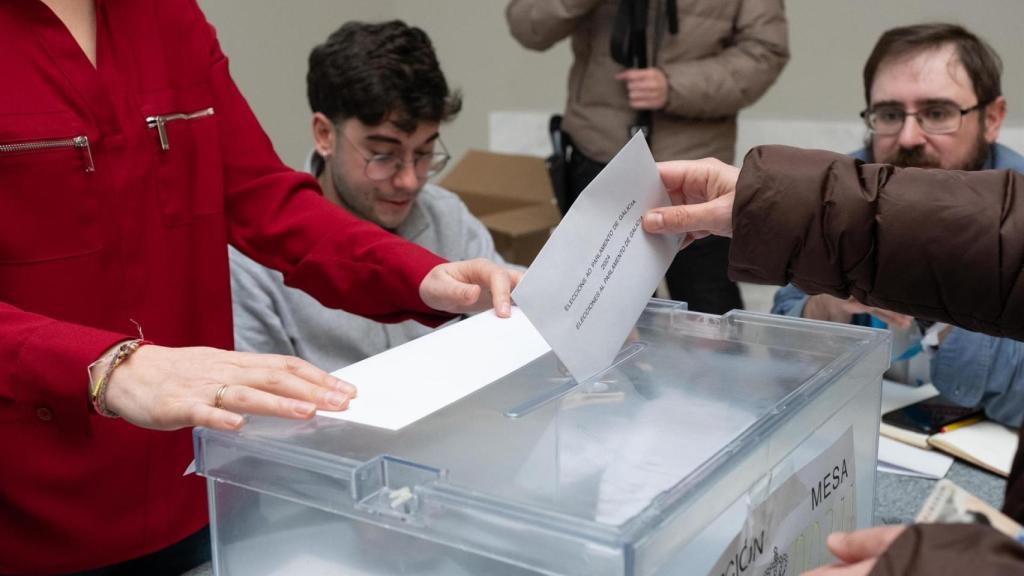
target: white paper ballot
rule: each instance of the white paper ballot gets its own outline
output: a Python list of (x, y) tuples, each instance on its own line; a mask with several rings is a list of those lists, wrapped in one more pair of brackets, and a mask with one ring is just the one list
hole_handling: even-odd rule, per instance
[(878, 470), (890, 473), (934, 479), (940, 479), (945, 477), (953, 463), (953, 458), (943, 453), (918, 448), (881, 436), (879, 439), (878, 458)]
[(577, 381), (581, 381), (609, 367), (679, 249), (679, 237), (672, 235), (648, 235), (641, 229), (641, 216), (646, 210), (671, 204), (643, 135), (637, 133), (583, 192), (555, 230), (514, 291), (513, 298)]
[(351, 401), (348, 410), (341, 412), (319, 411), (318, 415), (394, 430), (400, 429), (464, 397), (526, 364), (547, 352), (551, 349), (518, 308), (513, 307), (511, 318), (500, 319), (491, 311), (487, 311), (336, 371), (334, 375), (355, 385), (358, 390), (357, 398)]

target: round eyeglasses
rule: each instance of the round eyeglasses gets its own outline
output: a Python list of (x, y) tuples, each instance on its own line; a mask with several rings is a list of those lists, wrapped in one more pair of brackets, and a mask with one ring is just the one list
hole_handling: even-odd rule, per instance
[[(366, 155), (339, 127), (339, 131), (344, 136), (366, 162), (364, 173), (368, 179), (376, 181), (383, 181), (391, 179), (403, 169), (406, 163), (404, 159), (391, 154), (382, 154)], [(451, 157), (443, 142), (438, 136), (437, 141), (441, 148), (442, 152), (422, 153), (413, 152), (413, 168), (416, 175), (419, 179), (428, 179), (439, 173), (444, 169)]]
[(901, 131), (908, 116), (913, 116), (921, 129), (925, 132), (933, 135), (954, 133), (958, 131), (962, 125), (962, 117), (989, 104), (980, 102), (974, 106), (964, 109), (953, 103), (938, 103), (928, 105), (915, 112), (909, 112), (897, 105), (881, 105), (869, 108), (859, 113), (866, 125), (875, 135), (888, 136), (897, 134)]

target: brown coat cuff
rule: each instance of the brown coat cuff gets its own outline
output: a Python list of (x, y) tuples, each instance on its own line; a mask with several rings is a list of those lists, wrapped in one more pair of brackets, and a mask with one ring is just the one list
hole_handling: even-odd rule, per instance
[(1024, 574), (1024, 547), (990, 527), (978, 524), (919, 524), (910, 526), (879, 558), (869, 576), (1007, 576), (1013, 574)]

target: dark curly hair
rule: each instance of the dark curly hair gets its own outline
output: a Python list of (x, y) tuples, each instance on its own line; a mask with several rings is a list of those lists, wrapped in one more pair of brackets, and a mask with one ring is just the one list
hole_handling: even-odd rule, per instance
[(312, 111), (322, 113), (336, 123), (354, 117), (365, 124), (375, 126), (389, 119), (401, 130), (412, 133), (420, 121), (441, 122), (454, 118), (461, 108), (461, 93), (450, 90), (437, 60), (431, 41), (424, 31), (398, 20), (381, 23), (348, 22), (328, 37), (327, 41), (313, 49), (310, 55), (307, 77), (307, 96)]

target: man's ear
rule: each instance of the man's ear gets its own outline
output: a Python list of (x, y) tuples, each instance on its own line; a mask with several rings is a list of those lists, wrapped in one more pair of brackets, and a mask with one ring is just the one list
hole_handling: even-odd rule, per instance
[(1002, 124), (1007, 112), (1007, 106), (1005, 97), (1000, 96), (987, 106), (983, 110), (985, 121), (985, 140), (990, 144), (995, 143), (998, 137)]
[(312, 132), (315, 150), (320, 156), (325, 158), (331, 156), (335, 150), (336, 140), (336, 132), (334, 123), (321, 112), (315, 112), (312, 118)]

